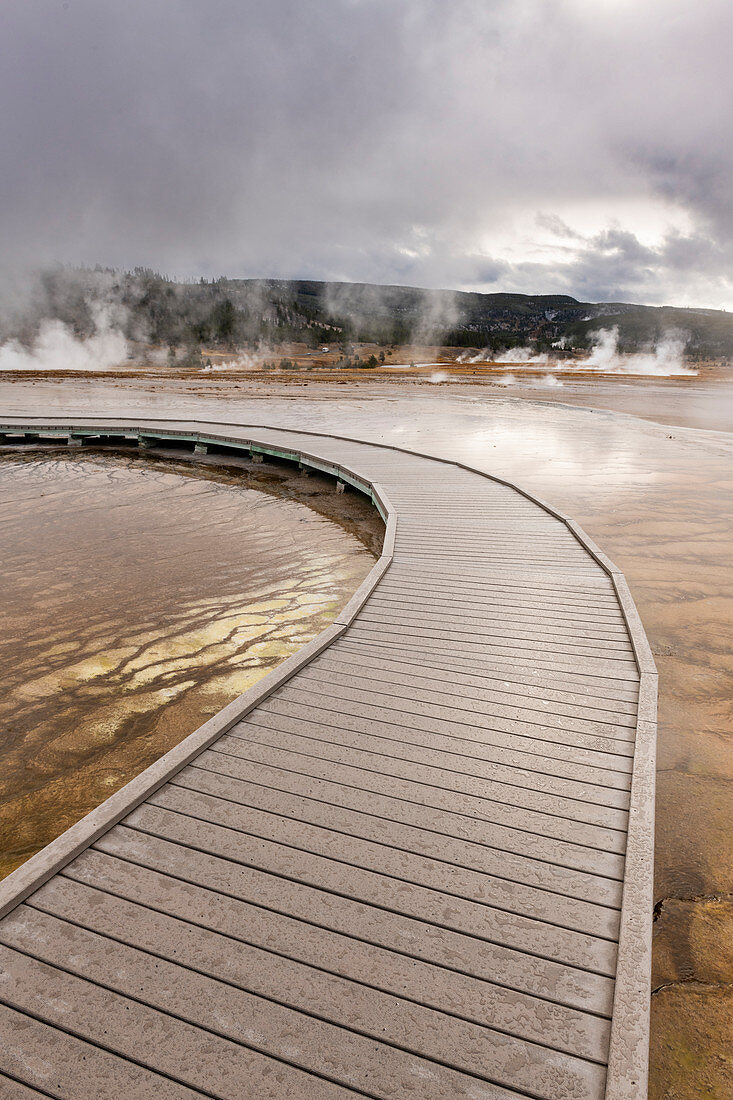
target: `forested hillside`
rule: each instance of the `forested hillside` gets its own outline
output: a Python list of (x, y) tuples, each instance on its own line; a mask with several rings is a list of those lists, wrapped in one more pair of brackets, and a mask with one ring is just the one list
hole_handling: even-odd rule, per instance
[(721, 311), (642, 306), (628, 303), (586, 303), (564, 295), (487, 294), (429, 290), (408, 287), (304, 281), (216, 279), (182, 283), (144, 268), (124, 273), (106, 269), (73, 269), (61, 267), (40, 274), (28, 294), (17, 294), (0, 316), (1, 339), (32, 343), (45, 319), (60, 320), (78, 336), (88, 336), (103, 322), (118, 327), (128, 339), (178, 349), (207, 347), (253, 348), (297, 341), (312, 346), (367, 341), (385, 345), (420, 343), (499, 350), (516, 345), (530, 345), (540, 350), (590, 346), (593, 334), (602, 328), (618, 327), (620, 351), (636, 351), (656, 341), (664, 332), (676, 331), (686, 339), (688, 355), (717, 357), (733, 355), (733, 315)]

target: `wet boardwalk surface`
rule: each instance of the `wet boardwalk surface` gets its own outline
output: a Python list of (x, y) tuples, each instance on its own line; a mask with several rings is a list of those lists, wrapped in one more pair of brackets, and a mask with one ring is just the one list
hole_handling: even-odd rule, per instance
[(238, 439), (350, 470), (376, 491), (389, 515), (389, 548), (374, 570), (369, 597), (274, 686), (261, 688), (242, 718), (228, 722), (121, 791), (112, 810), (76, 827), (7, 880), (0, 893), (6, 912), (0, 932), (0, 1095), (74, 1097), (253, 1097), (586, 1098), (643, 1096), (646, 1055), (655, 680), (643, 634), (617, 574), (610, 574), (563, 522), (514, 489), (456, 465), (357, 442), (276, 429), (167, 424), (187, 437)]

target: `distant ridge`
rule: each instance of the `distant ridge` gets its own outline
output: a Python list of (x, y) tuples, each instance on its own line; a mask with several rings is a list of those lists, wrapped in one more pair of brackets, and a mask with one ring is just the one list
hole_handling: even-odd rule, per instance
[(81, 336), (93, 332), (103, 308), (128, 338), (158, 344), (251, 347), (297, 341), (316, 346), (322, 343), (432, 344), (496, 350), (523, 344), (546, 351), (554, 347), (587, 347), (598, 329), (619, 328), (619, 351), (638, 351), (672, 330), (686, 339), (688, 354), (697, 357), (733, 357), (733, 314), (717, 310), (646, 306), (622, 302), (602, 303), (582, 302), (569, 295), (459, 292), (390, 285), (302, 280), (220, 278), (212, 281), (179, 282), (142, 267), (125, 273), (104, 268), (58, 268), (42, 273), (27, 308), (0, 320), (0, 336), (31, 342), (44, 319), (59, 319)]

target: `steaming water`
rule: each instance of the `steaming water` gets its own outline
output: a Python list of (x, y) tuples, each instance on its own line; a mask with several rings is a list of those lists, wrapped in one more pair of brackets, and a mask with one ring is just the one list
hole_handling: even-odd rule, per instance
[[(474, 356), (464, 352), (457, 358), (457, 363), (467, 365), (491, 362), (513, 365), (518, 369), (542, 366), (551, 371), (589, 373), (601, 375), (627, 375), (661, 377), (696, 376), (698, 372), (685, 362), (686, 336), (673, 332), (666, 332), (649, 351), (632, 354), (619, 353), (619, 329), (615, 326), (610, 329), (604, 329), (592, 334), (593, 342), (590, 352), (582, 359), (553, 361), (547, 353), (534, 354), (530, 347), (513, 348), (495, 356), (488, 348)], [(567, 341), (563, 338), (554, 346), (565, 347)], [(551, 376), (546, 374), (544, 383), (548, 385), (559, 384), (547, 381)]]
[(685, 337), (672, 332), (665, 334), (649, 352), (621, 356), (618, 350), (619, 332), (617, 326), (609, 330), (602, 330), (595, 334), (594, 344), (588, 358), (574, 362), (574, 369), (585, 371), (593, 371), (603, 374), (631, 374), (666, 377), (686, 375), (696, 376), (697, 371), (686, 365), (684, 359), (686, 341)]
[[(549, 363), (549, 356), (546, 354), (533, 354), (530, 348), (513, 348), (496, 357), (496, 362), (515, 364), (519, 366), (523, 365), (527, 366), (540, 364), (544, 365)], [(478, 356), (468, 360), (469, 364), (481, 361)]]
[(176, 471), (161, 464), (148, 466), (113, 456), (27, 456), (0, 457), (0, 603), (4, 627), (0, 645), (0, 872), (5, 874), (149, 764), (327, 625), (369, 570), (375, 559), (356, 538), (302, 504)]
[(44, 320), (35, 344), (29, 350), (13, 340), (0, 345), (0, 371), (73, 370), (93, 371), (105, 369), (125, 362), (129, 344), (119, 328), (119, 319), (109, 307), (100, 306), (93, 310), (95, 332), (87, 338), (77, 338), (68, 326), (59, 320), (52, 319)]

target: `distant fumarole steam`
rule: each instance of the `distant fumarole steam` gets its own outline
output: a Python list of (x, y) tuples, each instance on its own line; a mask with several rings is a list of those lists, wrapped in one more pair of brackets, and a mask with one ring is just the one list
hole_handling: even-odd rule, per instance
[(690, 368), (685, 364), (684, 355), (687, 340), (684, 335), (674, 332), (666, 332), (650, 352), (624, 355), (618, 352), (619, 333), (618, 326), (591, 334), (594, 341), (589, 357), (573, 362), (573, 369), (603, 373), (613, 373), (667, 377), (681, 375), (696, 375), (697, 371)]
[(76, 337), (70, 328), (59, 319), (45, 319), (41, 324), (36, 340), (29, 349), (16, 340), (9, 340), (0, 347), (0, 371), (100, 371), (123, 362), (127, 358), (128, 342), (113, 320), (112, 311), (107, 307), (99, 307), (94, 312), (95, 331), (91, 336), (84, 338)]

